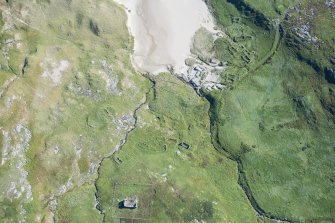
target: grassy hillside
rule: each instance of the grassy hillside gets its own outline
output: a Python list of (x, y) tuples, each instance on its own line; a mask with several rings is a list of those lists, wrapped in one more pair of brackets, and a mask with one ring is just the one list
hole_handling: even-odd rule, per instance
[[(147, 107), (143, 107), (138, 113), (138, 120), (137, 127), (129, 136), (124, 148), (102, 163), (97, 184), (99, 205), (105, 217), (105, 223), (121, 218), (127, 221), (133, 219), (148, 220), (152, 222), (192, 222), (196, 221), (217, 222), (256, 222), (256, 215), (243, 192), (237, 183), (237, 165), (212, 147), (209, 130), (210, 126), (208, 118), (209, 103), (198, 97), (192, 89), (174, 77), (169, 74), (162, 74), (154, 78), (155, 85), (151, 92)], [(139, 198), (139, 208), (135, 210), (120, 209), (118, 205), (125, 197), (136, 194)], [(189, 150), (179, 144), (184, 142), (190, 145)]]
[[(111, 154), (119, 145), (133, 124), (133, 112), (141, 104), (149, 85), (147, 80), (133, 70), (129, 58), (132, 47), (132, 41), (126, 27), (126, 15), (124, 10), (111, 1), (20, 1), (2, 1), (0, 5), (2, 16), (0, 68), (0, 132), (2, 144), (0, 151), (0, 222), (18, 222), (14, 219), (29, 222), (52, 222), (54, 217), (58, 223), (58, 219), (71, 219), (71, 222), (82, 222), (92, 218), (96, 223), (102, 220), (95, 206), (95, 192), (94, 181), (97, 176), (97, 169), (102, 158)], [(57, 209), (62, 213), (61, 217), (56, 217)]]
[[(255, 69), (249, 69), (230, 89), (220, 93), (210, 93), (206, 96), (211, 102), (212, 136), (217, 148), (225, 151), (230, 158), (238, 162), (240, 175), (239, 181), (256, 209), (269, 217), (289, 220), (295, 222), (307, 222), (334, 221), (335, 206), (334, 175), (334, 163), (335, 153), (333, 136), (335, 132), (334, 113), (332, 109), (334, 105), (334, 88), (323, 71), (324, 67), (331, 66), (328, 59), (333, 47), (330, 40), (333, 34), (326, 34), (328, 29), (332, 30), (333, 19), (327, 15), (332, 12), (326, 9), (326, 2), (322, 1), (316, 8), (305, 2), (300, 6), (300, 10), (314, 9), (316, 17), (311, 20), (316, 25), (312, 27), (312, 32), (319, 37), (317, 43), (321, 46), (315, 55), (308, 53), (314, 46), (306, 42), (296, 43), (296, 47), (292, 47), (292, 36), (295, 28), (300, 29), (297, 24), (293, 25), (294, 15), (287, 13), (287, 19), (280, 24), (282, 39), (274, 55), (268, 58), (265, 63)], [(212, 0), (211, 4), (219, 23), (229, 27), (229, 18), (236, 20), (235, 16), (244, 17), (248, 8), (259, 14), (258, 18), (266, 20), (265, 22), (251, 21), (245, 22), (241, 19), (242, 23), (250, 27), (256, 25), (259, 29), (253, 29), (254, 32), (267, 32), (268, 28), (263, 25), (271, 21), (270, 10), (265, 10), (271, 3), (262, 4), (258, 1), (218, 1)], [(259, 52), (269, 49), (269, 44), (262, 41), (255, 50)], [(318, 28), (321, 20), (324, 20), (325, 33)], [(220, 48), (216, 48), (218, 54), (222, 53)], [(231, 14), (234, 10), (240, 14)], [(313, 67), (314, 63), (321, 64)], [(235, 66), (233, 63), (228, 69)], [(296, 40), (300, 36), (295, 35)], [(237, 76), (240, 71), (236, 70)]]
[[(203, 53), (200, 48), (193, 53), (213, 55), (227, 66), (219, 70), (223, 89), (210, 92), (200, 91), (201, 97), (188, 85), (170, 74), (161, 74), (151, 78), (135, 73), (129, 57), (133, 52), (133, 42), (126, 26), (126, 15), (123, 9), (111, 0), (9, 0), (0, 2), (0, 222), (61, 222), (220, 222), (235, 223), (308, 222), (335, 222), (335, 162), (335, 43), (335, 4), (333, 0), (306, 1), (284, 0), (265, 1), (257, 0), (207, 0), (223, 36), (216, 38), (205, 32), (212, 41)], [(138, 209), (119, 208), (123, 199), (132, 195), (138, 196)]]

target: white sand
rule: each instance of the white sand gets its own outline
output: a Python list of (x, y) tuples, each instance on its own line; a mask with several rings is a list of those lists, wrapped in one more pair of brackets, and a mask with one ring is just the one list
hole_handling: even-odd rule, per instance
[(158, 73), (166, 70), (166, 66), (170, 65), (175, 68), (175, 72), (180, 73), (186, 69), (184, 61), (190, 54), (190, 47), (192, 42), (192, 38), (195, 32), (202, 26), (212, 31), (214, 26), (213, 19), (205, 3), (201, 0), (115, 0), (126, 7), (128, 16), (128, 26), (134, 38), (134, 49), (133, 62), (137, 69), (143, 72)]

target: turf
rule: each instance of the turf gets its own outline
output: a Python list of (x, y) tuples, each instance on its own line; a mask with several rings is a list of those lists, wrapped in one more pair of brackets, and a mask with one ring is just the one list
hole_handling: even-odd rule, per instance
[[(14, 24), (1, 33), (1, 50), (8, 51), (8, 56), (3, 58), (1, 53), (0, 87), (3, 92), (1, 98), (1, 130), (8, 131), (11, 139), (9, 146), (12, 151), (21, 141), (16, 138), (15, 127), (20, 123), (28, 127), (33, 134), (27, 152), (21, 155), (25, 161), (24, 168), (28, 173), (27, 179), (32, 188), (32, 201), (27, 203), (24, 199), (26, 192), (17, 198), (7, 192), (11, 181), (20, 181), (20, 172), (11, 168), (19, 165), (20, 158), (10, 158), (4, 165), (0, 166), (0, 185), (1, 189), (0, 202), (6, 202), (13, 210), (0, 215), (0, 222), (16, 218), (30, 222), (42, 220), (49, 221), (54, 214), (57, 221), (81, 222), (86, 218), (99, 222), (99, 211), (94, 207), (95, 189), (93, 182), (96, 177), (97, 167), (102, 158), (110, 154), (123, 138), (126, 132), (125, 127), (119, 128), (124, 116), (129, 118), (144, 97), (148, 87), (148, 81), (133, 70), (129, 58), (133, 45), (126, 26), (126, 15), (122, 8), (109, 1), (90, 2), (74, 1), (39, 1), (35, 2), (23, 1), (0, 2), (1, 10), (8, 10), (12, 13), (1, 19), (1, 25)], [(54, 83), (51, 77), (44, 78), (42, 74), (47, 69), (51, 70), (63, 60), (67, 60), (70, 65), (61, 75), (59, 83)], [(63, 210), (76, 209), (68, 213), (51, 210), (50, 203), (54, 198)], [(89, 21), (94, 17), (94, 25), (99, 27), (99, 36), (92, 32)], [(21, 71), (26, 57), (28, 62), (24, 75)], [(27, 10), (27, 17), (23, 17), (18, 9)], [(16, 76), (15, 80), (6, 85), (5, 82)], [(14, 40), (12, 45), (4, 43), (10, 39)], [(76, 202), (81, 203), (80, 207), (75, 207)], [(81, 186), (90, 182), (92, 186)], [(8, 201), (7, 196), (12, 200), (13, 205)], [(104, 18), (109, 18), (112, 23)]]
[[(223, 91), (202, 92), (200, 98), (190, 86), (169, 74), (160, 74), (150, 80), (134, 71), (129, 58), (134, 44), (126, 26), (126, 15), (123, 9), (111, 1), (47, 0), (11, 0), (1, 2), (0, 31), (0, 161), (5, 161), (0, 166), (0, 222), (247, 222), (271, 223), (279, 220), (294, 222), (334, 222), (335, 205), (334, 176), (335, 83), (334, 68), (335, 58), (334, 7), (330, 1), (322, 0), (316, 2), (285, 0), (268, 1), (252, 0), (207, 0), (219, 27), (227, 35), (212, 42), (211, 35), (202, 29), (197, 33), (200, 47), (192, 52), (206, 62), (212, 55), (228, 64), (220, 76), (225, 87)], [(119, 202), (129, 195), (138, 195), (139, 207), (132, 210), (119, 208)], [(64, 71), (57, 73), (61, 63), (70, 64)], [(18, 126), (25, 126), (26, 132), (18, 132)], [(113, 153), (121, 144), (121, 151)], [(32, 133), (28, 138), (22, 133)]]
[[(140, 110), (138, 116), (138, 126), (131, 134), (122, 150), (103, 162), (97, 183), (98, 195), (101, 209), (105, 217), (105, 222), (120, 219), (140, 219), (152, 222), (188, 222), (196, 220), (210, 222), (256, 222), (256, 216), (245, 195), (237, 183), (237, 165), (214, 149), (211, 143), (209, 130), (210, 124), (207, 118), (209, 105), (206, 101), (198, 97), (192, 89), (174, 77), (168, 74), (162, 74), (154, 78), (155, 86), (149, 101), (149, 107)], [(139, 199), (139, 208), (134, 210), (126, 210), (118, 208), (118, 203), (128, 195), (137, 195)], [(179, 145), (182, 142), (188, 143), (191, 147), (187, 149)]]
[[(321, 34), (317, 20), (324, 19), (322, 25), (330, 29), (333, 23), (328, 15), (329, 11), (319, 6), (315, 19), (315, 31), (320, 38), (324, 37), (320, 47), (327, 47), (327, 50), (321, 50), (316, 54), (310, 54), (312, 48), (304, 43), (292, 47), (292, 25), (295, 17), (280, 24), (282, 28), (281, 41), (278, 41), (278, 30), (274, 42), (278, 42), (278, 48), (264, 44), (258, 44), (259, 51), (270, 48), (267, 59), (247, 71), (243, 79), (237, 80), (228, 91), (207, 94), (207, 98), (211, 101), (212, 136), (217, 148), (224, 150), (229, 157), (239, 163), (240, 183), (246, 192), (254, 207), (266, 216), (294, 222), (307, 222), (334, 221), (334, 214), (335, 194), (333, 188), (334, 153), (334, 118), (331, 104), (334, 86), (323, 75), (323, 69), (329, 65), (327, 52), (332, 52), (332, 47), (329, 40), (333, 34)], [(237, 16), (236, 12), (240, 11), (242, 17), (249, 6), (254, 12), (262, 14), (266, 20), (277, 15), (270, 11), (271, 2), (263, 4), (258, 1), (218, 1), (212, 0), (211, 4), (218, 21), (224, 26), (230, 27), (228, 14), (231, 18)], [(259, 27), (253, 31), (258, 32), (262, 29), (267, 30), (266, 22), (258, 23), (252, 22)], [(305, 3), (299, 6), (303, 9), (313, 8), (312, 4)], [(220, 48), (215, 48), (218, 54), (223, 53)], [(231, 64), (228, 70), (232, 70), (235, 64)]]

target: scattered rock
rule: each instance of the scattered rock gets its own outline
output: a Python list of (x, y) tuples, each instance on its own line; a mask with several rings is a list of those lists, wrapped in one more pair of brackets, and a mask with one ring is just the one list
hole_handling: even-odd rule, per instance
[(63, 72), (67, 70), (69, 68), (70, 64), (71, 63), (67, 60), (62, 60), (59, 62), (58, 63), (56, 62), (51, 58), (46, 58), (40, 65), (44, 71), (42, 74), (42, 78), (46, 78), (52, 80), (52, 81), (54, 85), (58, 85), (60, 84), (62, 80)]

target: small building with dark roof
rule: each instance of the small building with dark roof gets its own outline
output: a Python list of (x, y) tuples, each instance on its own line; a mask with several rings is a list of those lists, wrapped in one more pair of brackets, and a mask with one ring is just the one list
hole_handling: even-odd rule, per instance
[(128, 196), (123, 200), (119, 203), (119, 208), (123, 208), (134, 209), (138, 207), (138, 200), (137, 196), (133, 195), (132, 196)]

